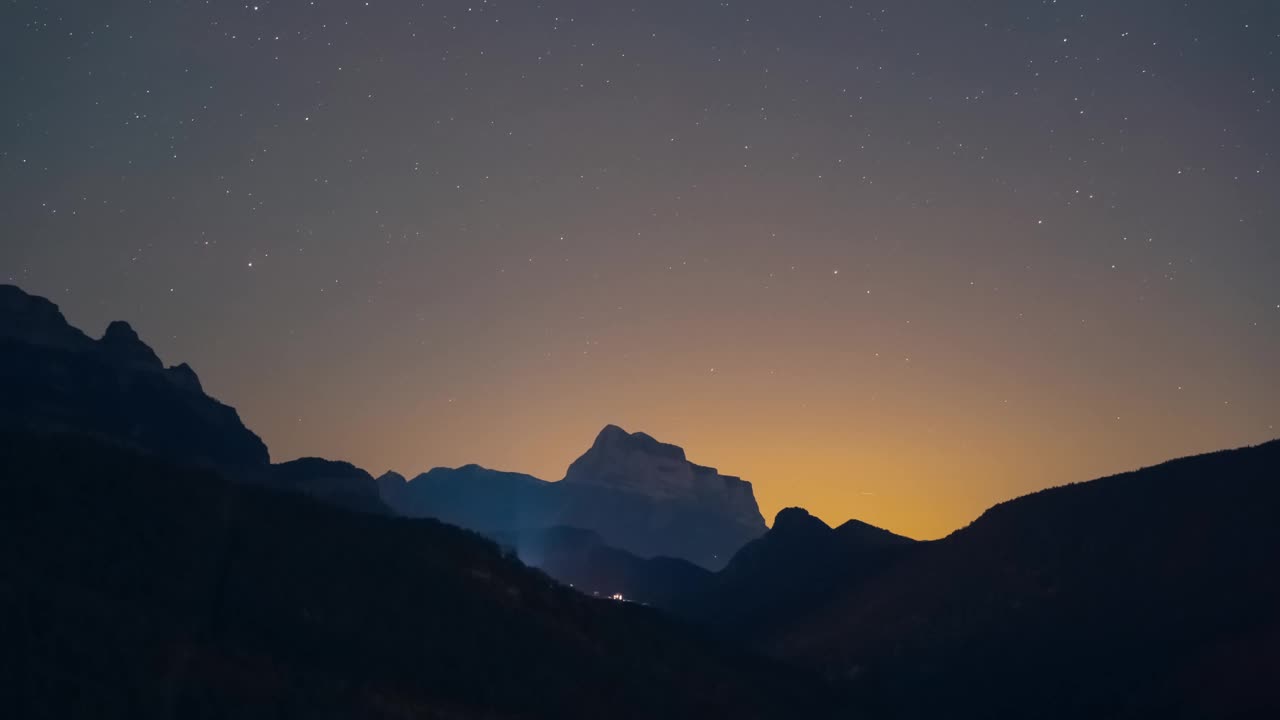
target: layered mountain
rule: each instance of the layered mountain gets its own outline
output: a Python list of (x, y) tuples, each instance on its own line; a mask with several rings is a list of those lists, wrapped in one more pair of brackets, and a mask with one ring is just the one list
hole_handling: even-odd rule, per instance
[(995, 506), (969, 526), (940, 541), (920, 545), (872, 580), (836, 589), (817, 607), (810, 607), (771, 629), (773, 652), (852, 682), (864, 710), (904, 718), (954, 717), (1127, 718), (1149, 717), (1242, 718), (1280, 717), (1280, 521), (1280, 440), (1256, 447), (1199, 456), (1095, 481), (1047, 490)]
[(869, 581), (916, 550), (916, 541), (853, 519), (834, 529), (802, 508), (794, 507), (779, 511), (769, 532), (743, 546), (722, 571), (674, 599), (672, 608), (680, 614), (715, 627), (749, 643), (759, 638), (768, 638), (780, 623), (784, 624), (818, 606), (833, 591)]
[(349, 509), (373, 513), (390, 513), (389, 509), (380, 497), (377, 485), (369, 473), (349, 463), (312, 457), (271, 465), (266, 484), (271, 487), (302, 494)]
[(514, 550), (521, 561), (588, 595), (608, 598), (620, 596), (626, 600), (664, 609), (676, 608), (680, 599), (705, 588), (714, 576), (711, 572), (686, 560), (667, 557), (643, 558), (611, 546), (596, 532), (572, 527), (554, 527), (499, 535), (495, 539), (504, 547)]
[(756, 532), (763, 532), (764, 524), (750, 484), (737, 477), (721, 475), (715, 468), (697, 465), (688, 460), (683, 449), (675, 445), (660, 442), (643, 432), (629, 433), (616, 425), (608, 425), (598, 435), (590, 449), (570, 465), (563, 481), (566, 486), (605, 489), (636, 494), (658, 501), (698, 505)]
[(10, 285), (0, 285), (0, 428), (82, 434), (195, 467), (212, 469), (234, 479), (299, 492), (352, 509), (387, 513), (371, 477), (349, 465), (313, 459), (271, 466), (267, 446), (243, 424), (236, 410), (207, 395), (195, 371), (185, 364), (168, 367), (125, 321), (111, 322), (102, 337), (96, 340), (69, 324), (55, 304)]
[(145, 451), (234, 472), (257, 471), (269, 464), (268, 450), (261, 440), (244, 426), (235, 410), (206, 395), (195, 373), (186, 365), (166, 368), (153, 351), (141, 341), (127, 322), (111, 322), (102, 338), (94, 340), (69, 324), (55, 304), (9, 285), (0, 285), (0, 426), (62, 430), (87, 433)]
[(409, 517), (431, 517), (488, 535), (557, 525), (558, 515), (554, 484), (525, 474), (491, 470), (474, 464), (456, 468), (435, 468), (408, 481), (398, 473), (388, 472), (376, 480), (382, 498), (396, 513)]
[(834, 529), (801, 508), (788, 508), (779, 512), (772, 527), (762, 536), (745, 544), (722, 570), (713, 573), (684, 560), (667, 557), (644, 558), (612, 546), (597, 532), (571, 527), (554, 527), (527, 531), (492, 534), (495, 540), (516, 552), (521, 560), (588, 594), (607, 597), (621, 593), (625, 598), (669, 611), (733, 636), (737, 641), (751, 643), (755, 638), (769, 637), (777, 625), (818, 604), (828, 592), (869, 580), (907, 555), (918, 542), (853, 519)]
[(601, 431), (589, 451), (572, 463), (558, 487), (562, 497), (560, 524), (596, 530), (607, 543), (644, 557), (681, 557), (713, 570), (723, 567), (738, 549), (767, 530), (749, 482), (688, 461), (680, 447), (660, 442), (645, 433), (629, 433), (612, 424)]
[(0, 706), (12, 718), (341, 717), (382, 718), (778, 718), (827, 716), (825, 689), (783, 666), (741, 654), (641, 605), (586, 597), (523, 565), (480, 536), (443, 523), (347, 512), (302, 497), (242, 483), (87, 436), (0, 430), (0, 667)]
[(723, 567), (738, 548), (767, 530), (748, 482), (690, 462), (681, 448), (660, 442), (643, 433), (629, 433), (611, 424), (602, 430), (589, 450), (571, 465), (563, 481), (549, 482), (526, 475), (493, 471), (473, 465), (455, 469), (438, 468), (404, 483), (398, 475), (389, 474), (378, 482), (383, 499), (397, 512), (414, 517), (433, 517), (493, 536), (556, 527), (573, 527), (596, 532), (606, 544), (643, 558), (664, 557), (681, 558), (713, 570)]

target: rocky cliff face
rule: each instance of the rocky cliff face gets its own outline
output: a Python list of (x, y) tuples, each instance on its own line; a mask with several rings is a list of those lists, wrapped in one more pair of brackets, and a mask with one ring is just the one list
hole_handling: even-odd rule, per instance
[(0, 341), (12, 341), (35, 346), (61, 350), (86, 351), (93, 349), (93, 341), (80, 330), (70, 325), (55, 304), (45, 298), (28, 294), (16, 286), (0, 284)]
[(0, 285), (0, 428), (83, 434), (188, 465), (214, 469), (233, 479), (301, 492), (340, 506), (367, 511), (385, 511), (371, 477), (348, 464), (310, 459), (272, 466), (266, 444), (243, 424), (236, 410), (205, 394), (197, 374), (186, 363), (166, 368), (155, 352), (123, 321), (112, 322), (98, 341), (70, 325), (54, 303), (10, 285)]
[(764, 531), (765, 526), (750, 484), (737, 477), (722, 475), (714, 468), (695, 464), (687, 460), (684, 450), (678, 446), (660, 442), (643, 432), (631, 433), (610, 424), (601, 431), (590, 449), (570, 466), (563, 481), (566, 485), (599, 487), (636, 494), (655, 501), (694, 504), (746, 526)]
[(54, 304), (9, 285), (0, 289), (0, 423), (37, 429), (81, 432), (105, 438), (151, 453), (201, 465), (239, 472), (268, 465), (268, 450), (259, 438), (244, 426), (235, 410), (206, 395), (193, 371), (185, 365), (167, 368), (126, 322), (112, 322), (101, 339), (95, 341), (69, 324)]
[(395, 511), (411, 516), (428, 516), (495, 536), (553, 527), (572, 527), (593, 531), (611, 546), (644, 558), (665, 557), (681, 558), (713, 570), (723, 566), (738, 548), (766, 531), (749, 483), (688, 461), (682, 448), (660, 442), (645, 433), (629, 433), (611, 424), (600, 433), (589, 450), (572, 464), (562, 482), (548, 482), (524, 474), (499, 472), (473, 465), (455, 469), (437, 468), (406, 483), (391, 473), (377, 481), (383, 498)]
[(767, 529), (749, 483), (735, 477), (720, 475), (716, 469), (691, 463), (682, 448), (656, 440), (645, 433), (630, 433), (612, 424), (601, 431), (590, 449), (573, 463), (557, 487), (562, 497), (560, 524), (596, 530), (609, 544), (644, 557), (666, 556), (683, 558), (713, 570), (721, 568), (741, 546), (764, 533)]

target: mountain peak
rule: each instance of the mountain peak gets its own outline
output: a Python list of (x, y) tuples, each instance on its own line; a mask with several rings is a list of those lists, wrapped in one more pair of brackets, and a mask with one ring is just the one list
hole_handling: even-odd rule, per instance
[(127, 343), (142, 343), (138, 335), (128, 322), (121, 320), (116, 320), (109, 323), (103, 335), (102, 341), (106, 342)]
[(688, 460), (684, 450), (678, 446), (660, 441), (643, 432), (630, 433), (616, 425), (607, 425), (598, 435), (591, 448), (571, 464), (562, 482), (569, 486), (589, 486), (630, 493), (655, 501), (671, 502), (710, 510), (741, 525), (763, 532), (765, 528), (750, 484), (736, 477), (721, 475), (715, 468), (694, 464)]
[(820, 519), (809, 513), (806, 509), (799, 507), (789, 507), (781, 510), (777, 513), (772, 528), (772, 532), (791, 534), (801, 532), (810, 532), (827, 533), (833, 529)]
[(608, 440), (612, 438), (631, 435), (626, 430), (617, 425), (610, 423), (605, 426), (598, 434), (596, 440), (597, 443)]
[(394, 471), (389, 470), (375, 479), (380, 483), (395, 483), (402, 484), (407, 482), (407, 479), (399, 473)]
[(52, 427), (93, 435), (189, 464), (214, 467), (257, 477), (269, 463), (269, 451), (259, 438), (245, 427), (235, 410), (206, 395), (192, 369), (182, 365), (167, 369), (127, 322), (112, 322), (99, 340), (94, 340), (68, 323), (55, 303), (12, 286), (0, 285), (0, 340), (5, 346), (0, 355), (0, 408), (32, 427)]
[(686, 460), (685, 452), (681, 447), (671, 444), (661, 442), (646, 433), (640, 432), (630, 433), (617, 425), (609, 424), (604, 427), (597, 436), (592, 449), (598, 449), (624, 452), (636, 452), (681, 461)]
[(175, 385), (182, 389), (199, 394), (203, 394), (203, 388), (197, 375), (193, 369), (186, 363), (181, 364), (167, 368), (165, 372), (170, 380)]
[(630, 433), (615, 425), (608, 425), (597, 435), (590, 449), (571, 465), (563, 481), (549, 482), (529, 475), (488, 469), (476, 465), (434, 468), (408, 481), (390, 472), (377, 480), (384, 501), (401, 514), (416, 517), (428, 516), (493, 536), (511, 537), (549, 527), (567, 526), (597, 533), (606, 545), (642, 557), (674, 556), (713, 569), (721, 568), (736, 549), (767, 531), (749, 483), (688, 462), (680, 448), (660, 442), (643, 433)]
[(163, 369), (163, 365), (153, 350), (141, 340), (136, 332), (127, 322), (118, 320), (110, 323), (98, 344), (117, 362), (134, 367), (158, 370)]
[(854, 544), (860, 547), (873, 547), (911, 544), (916, 542), (912, 539), (852, 518), (836, 528), (835, 532), (844, 542)]

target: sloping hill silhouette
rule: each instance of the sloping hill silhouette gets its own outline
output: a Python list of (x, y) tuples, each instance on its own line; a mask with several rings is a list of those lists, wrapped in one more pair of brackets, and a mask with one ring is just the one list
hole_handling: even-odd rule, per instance
[(185, 364), (167, 367), (126, 322), (114, 321), (96, 341), (68, 323), (56, 305), (44, 298), (30, 295), (15, 286), (0, 284), (0, 429), (79, 433), (108, 443), (171, 459), (183, 465), (210, 468), (234, 480), (295, 491), (347, 508), (380, 513), (390, 512), (380, 499), (373, 478), (350, 465), (311, 458), (272, 466), (266, 444), (243, 424), (236, 410), (206, 394), (193, 368)]
[(702, 584), (687, 587), (687, 592), (676, 597), (671, 606), (676, 613), (716, 629), (749, 645), (770, 636), (778, 626), (810, 612), (834, 591), (873, 579), (914, 550), (915, 541), (855, 520), (834, 529), (802, 508), (793, 507), (779, 511), (769, 532), (740, 549), (724, 569)]
[(297, 495), (241, 484), (86, 438), (5, 432), (0, 438), (0, 665), (6, 716), (27, 718), (314, 717), (385, 717), (494, 718), (509, 717), (790, 717), (820, 712), (812, 687), (772, 663), (746, 659), (641, 606), (585, 597), (506, 556), (489, 540), (437, 521), (401, 519), (344, 511)]
[(825, 670), (831, 677), (854, 682), (866, 709), (892, 717), (1280, 717), (1280, 480), (1280, 440), (1261, 446), (1194, 457), (1095, 481), (1047, 490), (995, 506), (968, 527), (918, 549), (872, 582), (859, 584), (829, 599), (821, 610), (794, 618), (772, 637), (774, 653)]

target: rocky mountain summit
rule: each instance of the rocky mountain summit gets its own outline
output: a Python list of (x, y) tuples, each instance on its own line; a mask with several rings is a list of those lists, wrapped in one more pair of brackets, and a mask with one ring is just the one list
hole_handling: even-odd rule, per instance
[(611, 424), (600, 432), (588, 451), (571, 464), (563, 481), (549, 482), (524, 474), (494, 471), (474, 465), (457, 468), (436, 468), (405, 483), (394, 473), (378, 479), (383, 500), (402, 515), (433, 517), (494, 536), (507, 536), (550, 527), (572, 527), (596, 532), (607, 544), (643, 558), (664, 557), (680, 558), (714, 570), (722, 567), (739, 547), (764, 533), (767, 528), (759, 510), (750, 483), (689, 461), (682, 448), (659, 441), (644, 433), (631, 433)]
[(596, 532), (608, 544), (643, 558), (675, 556), (714, 570), (723, 566), (737, 549), (766, 530), (749, 483), (688, 460), (682, 448), (611, 425), (603, 429), (587, 452), (572, 464), (562, 482), (549, 482), (527, 475), (490, 470), (477, 465), (434, 469), (409, 481), (392, 472), (376, 479), (348, 464), (312, 458), (272, 466), (266, 445), (243, 424), (236, 410), (209, 396), (192, 368), (184, 364), (167, 367), (126, 321), (111, 322), (100, 339), (93, 339), (69, 323), (54, 303), (5, 284), (0, 292), (0, 427), (86, 434), (150, 454), (217, 471), (235, 479), (301, 493), (351, 509), (385, 512), (387, 506), (410, 517), (432, 517), (491, 535), (567, 526)]
[(0, 425), (86, 433), (158, 455), (243, 475), (269, 464), (268, 449), (259, 437), (245, 427), (236, 411), (204, 393), (194, 371), (185, 365), (166, 368), (156, 354), (125, 321), (111, 322), (101, 339), (95, 340), (68, 323), (55, 304), (10, 285), (1, 285), (0, 298)]
[(641, 495), (656, 501), (690, 503), (715, 509), (717, 513), (749, 527), (758, 527), (763, 531), (764, 522), (755, 499), (751, 484), (737, 477), (722, 475), (714, 468), (695, 464), (688, 460), (683, 449), (675, 445), (661, 442), (642, 432), (630, 433), (615, 425), (608, 425), (601, 431), (590, 449), (570, 465), (563, 482), (569, 485), (601, 487)]
[(387, 512), (369, 475), (347, 464), (314, 459), (271, 465), (268, 449), (261, 439), (244, 425), (236, 410), (206, 394), (195, 371), (185, 363), (168, 367), (127, 322), (111, 321), (100, 339), (93, 339), (69, 323), (55, 304), (11, 285), (0, 285), (0, 428), (86, 435), (120, 446), (195, 467), (215, 470), (229, 478), (306, 494), (329, 503), (364, 511)]

